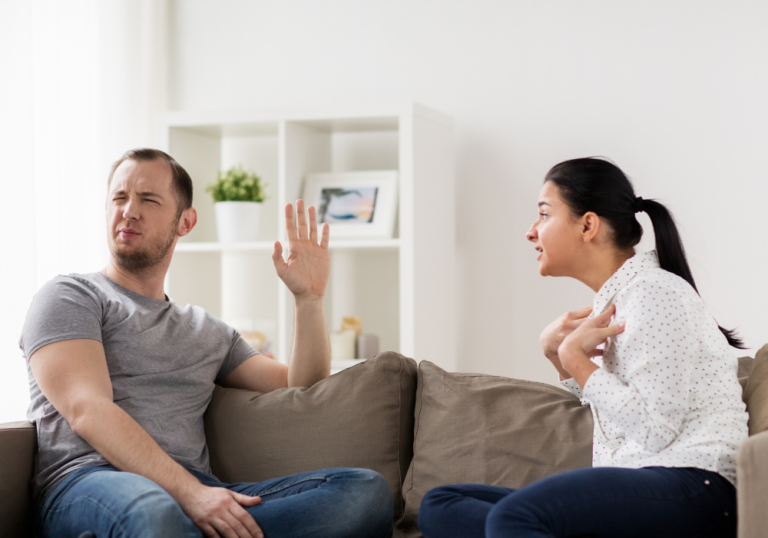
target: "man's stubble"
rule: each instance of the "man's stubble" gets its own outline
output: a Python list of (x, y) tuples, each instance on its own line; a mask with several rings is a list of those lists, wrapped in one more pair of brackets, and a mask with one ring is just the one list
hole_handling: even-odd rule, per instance
[(114, 240), (110, 242), (110, 251), (113, 257), (119, 265), (128, 271), (134, 273), (139, 273), (153, 268), (160, 264), (172, 247), (175, 239), (180, 218), (177, 218), (173, 225), (170, 227), (167, 235), (158, 239), (154, 244), (149, 245), (143, 249), (138, 249), (128, 252), (122, 251)]

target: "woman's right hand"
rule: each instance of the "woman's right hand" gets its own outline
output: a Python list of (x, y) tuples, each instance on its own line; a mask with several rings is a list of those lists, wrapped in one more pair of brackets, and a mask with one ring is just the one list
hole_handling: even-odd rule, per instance
[(562, 380), (571, 377), (561, 366), (558, 354), (558, 349), (563, 340), (584, 322), (588, 317), (592, 311), (592, 307), (590, 306), (578, 310), (567, 312), (560, 316), (548, 325), (542, 332), (540, 336), (540, 341), (544, 354), (547, 358), (560, 373)]

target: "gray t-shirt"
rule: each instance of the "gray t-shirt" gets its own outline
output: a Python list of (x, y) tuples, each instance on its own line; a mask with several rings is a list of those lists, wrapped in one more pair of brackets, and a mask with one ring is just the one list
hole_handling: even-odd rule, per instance
[[(114, 402), (131, 416), (175, 461), (187, 467), (210, 473), (209, 459), (204, 430), (203, 415), (211, 399), (215, 383), (225, 378), (239, 365), (257, 352), (233, 329), (201, 308), (193, 306), (179, 307), (171, 300), (163, 301), (141, 295), (122, 287), (101, 273), (59, 276), (44, 285), (34, 298), (26, 318), (19, 344), (27, 360), (41, 347), (59, 341), (74, 339), (93, 339), (102, 343), (112, 384)], [(35, 496), (55, 480), (80, 467), (108, 464), (106, 460), (85, 441), (73, 433), (68, 423), (42, 394), (27, 361), (31, 399), (27, 419), (36, 424), (39, 448), (36, 456), (34, 486)]]

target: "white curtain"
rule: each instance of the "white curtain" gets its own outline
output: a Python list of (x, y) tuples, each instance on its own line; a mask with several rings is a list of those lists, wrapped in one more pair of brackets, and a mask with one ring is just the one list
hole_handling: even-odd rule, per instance
[(155, 114), (166, 108), (168, 0), (0, 0), (0, 423), (24, 418), (28, 400), (28, 384), (25, 364), (17, 345), (28, 306), (36, 290), (56, 274), (99, 271), (105, 264), (107, 257), (104, 208), (109, 165), (128, 148), (155, 144)]

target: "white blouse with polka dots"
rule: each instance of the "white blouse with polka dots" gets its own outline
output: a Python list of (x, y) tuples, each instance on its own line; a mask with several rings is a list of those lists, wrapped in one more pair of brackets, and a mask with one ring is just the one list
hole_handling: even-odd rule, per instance
[(624, 320), (627, 324), (624, 332), (606, 342), (603, 357), (591, 359), (600, 367), (587, 380), (583, 392), (572, 378), (561, 383), (582, 399), (582, 404), (590, 405), (594, 420), (593, 466), (636, 468), (653, 466), (674, 467), (694, 467), (716, 472), (736, 484), (736, 455), (739, 445), (748, 436), (747, 415), (737, 377), (738, 362), (730, 346), (698, 294), (684, 279), (660, 268), (656, 251), (651, 251), (631, 257), (602, 287), (594, 299), (592, 316), (601, 313), (613, 303), (617, 307), (613, 322)]

